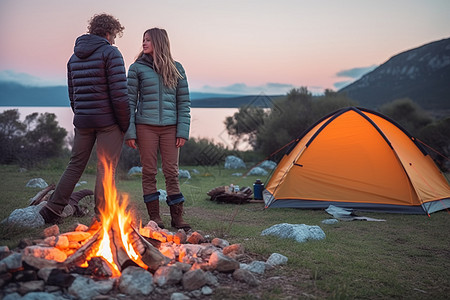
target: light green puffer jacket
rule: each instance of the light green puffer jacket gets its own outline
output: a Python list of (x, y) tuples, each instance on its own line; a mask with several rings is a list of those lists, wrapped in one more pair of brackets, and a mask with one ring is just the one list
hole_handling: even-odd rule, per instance
[(136, 124), (143, 124), (159, 126), (177, 125), (177, 131), (176, 136), (187, 139), (189, 138), (190, 118), (190, 100), (188, 84), (184, 69), (180, 63), (176, 62), (176, 68), (184, 78), (178, 80), (177, 88), (169, 88), (163, 84), (162, 78), (153, 68), (153, 60), (151, 56), (144, 55), (129, 67), (128, 76), (128, 88), (130, 111), (130, 125), (124, 139), (136, 139)]

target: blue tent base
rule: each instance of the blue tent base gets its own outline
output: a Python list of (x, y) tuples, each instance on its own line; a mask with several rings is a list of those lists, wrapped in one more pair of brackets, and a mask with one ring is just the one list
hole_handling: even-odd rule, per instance
[(424, 207), (420, 206), (393, 205), (369, 203), (340, 202), (330, 201), (306, 200), (298, 199), (276, 199), (271, 201), (267, 208), (288, 208), (311, 209), (325, 209), (332, 205), (343, 208), (347, 208), (361, 211), (390, 213), (413, 214), (427, 214), (441, 210), (450, 209), (450, 199), (444, 199), (426, 203)]

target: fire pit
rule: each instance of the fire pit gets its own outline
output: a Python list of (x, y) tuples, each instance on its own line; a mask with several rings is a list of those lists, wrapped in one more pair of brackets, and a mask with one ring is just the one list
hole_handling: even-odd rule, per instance
[[(154, 295), (158, 300), (173, 293), (189, 293), (209, 295), (219, 283), (220, 274), (226, 274), (253, 287), (259, 284), (256, 274), (246, 267), (251, 260), (239, 243), (231, 245), (225, 240), (206, 236), (196, 231), (186, 233), (182, 229), (175, 232), (159, 228), (153, 220), (144, 226), (135, 221), (128, 210), (128, 199), (126, 195), (119, 194), (114, 185), (112, 167), (102, 160), (106, 170), (103, 182), (105, 193), (105, 205), (100, 208), (99, 219), (94, 219), (90, 227), (80, 224), (72, 232), (60, 233), (57, 225), (46, 228), (43, 233), (43, 238), (21, 244), (17, 250), (11, 251), (5, 247), (0, 247), (0, 297), (16, 294), (20, 295), (39, 292), (65, 297), (69, 295), (82, 299), (88, 299), (102, 294), (123, 293), (130, 295)], [(272, 267), (274, 263), (259, 262), (266, 267)]]

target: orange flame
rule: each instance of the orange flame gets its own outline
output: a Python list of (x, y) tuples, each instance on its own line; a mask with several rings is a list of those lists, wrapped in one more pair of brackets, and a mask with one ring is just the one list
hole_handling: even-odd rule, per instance
[(114, 245), (117, 247), (123, 247), (130, 259), (143, 268), (147, 269), (145, 263), (141, 260), (139, 255), (132, 245), (129, 234), (132, 230), (131, 228), (132, 220), (131, 214), (127, 211), (128, 203), (128, 197), (126, 194), (118, 195), (114, 180), (114, 171), (112, 165), (103, 157), (99, 157), (99, 159), (103, 165), (105, 172), (103, 180), (104, 196), (105, 203), (99, 207), (100, 217), (102, 229), (102, 233), (100, 236), (101, 241), (97, 251), (93, 251), (93, 255), (87, 258), (88, 261), (95, 256), (99, 256), (107, 260), (112, 268), (113, 276), (115, 277), (121, 274), (119, 266), (115, 262), (111, 247), (111, 242), (110, 232), (114, 225), (118, 224), (118, 226), (114, 226), (114, 228), (119, 228), (120, 233), (121, 245)]

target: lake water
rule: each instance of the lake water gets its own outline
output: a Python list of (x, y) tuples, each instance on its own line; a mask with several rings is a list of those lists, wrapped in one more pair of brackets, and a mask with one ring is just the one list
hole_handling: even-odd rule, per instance
[[(226, 130), (224, 123), (226, 117), (231, 116), (239, 110), (236, 108), (191, 108), (191, 127), (190, 136), (197, 138), (206, 138), (211, 139), (216, 143), (220, 143), (231, 149), (232, 145), (231, 140)], [(24, 120), (26, 116), (35, 112), (42, 113), (48, 112), (56, 115), (59, 125), (67, 130), (69, 134), (73, 134), (73, 114), (70, 107), (2, 107), (0, 109), (0, 113), (9, 109), (18, 109), (20, 114), (20, 119)], [(244, 145), (239, 148), (243, 150), (248, 149), (248, 145)]]

